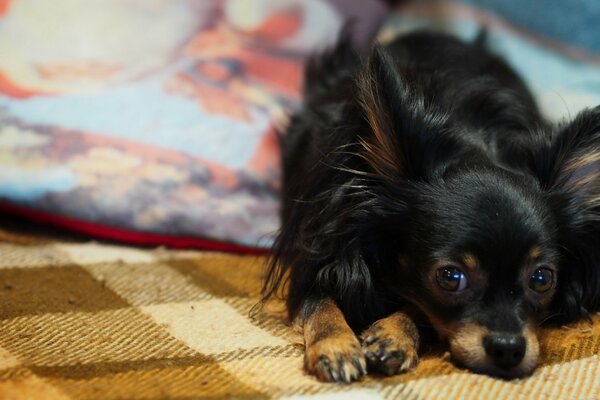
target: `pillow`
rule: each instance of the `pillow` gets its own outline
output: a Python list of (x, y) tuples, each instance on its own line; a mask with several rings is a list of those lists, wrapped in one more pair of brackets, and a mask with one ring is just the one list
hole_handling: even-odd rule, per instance
[(303, 64), (308, 55), (332, 43), (345, 21), (352, 20), (360, 46), (370, 42), (387, 10), (381, 0), (154, 0), (100, 0), (96, 1), (62, 0), (41, 3), (36, 0), (0, 0), (0, 117), (0, 210), (97, 236), (139, 244), (197, 247), (252, 252), (268, 246), (278, 226), (278, 148), (274, 128), (284, 123), (287, 113), (298, 106)]

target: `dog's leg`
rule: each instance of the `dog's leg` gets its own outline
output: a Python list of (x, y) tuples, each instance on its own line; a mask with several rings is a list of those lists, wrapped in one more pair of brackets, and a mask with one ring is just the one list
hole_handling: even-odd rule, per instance
[(417, 328), (411, 318), (406, 314), (402, 312), (397, 312), (387, 317), (377, 321), (361, 334), (362, 347), (368, 363), (369, 367), (388, 375), (394, 375), (409, 370), (417, 365), (418, 359), (419, 334)]
[(305, 365), (308, 371), (323, 381), (350, 383), (366, 374), (366, 362), (357, 337), (347, 323), (341, 311), (332, 299), (324, 299), (318, 303), (314, 312), (304, 320), (304, 335), (306, 347), (305, 360)]

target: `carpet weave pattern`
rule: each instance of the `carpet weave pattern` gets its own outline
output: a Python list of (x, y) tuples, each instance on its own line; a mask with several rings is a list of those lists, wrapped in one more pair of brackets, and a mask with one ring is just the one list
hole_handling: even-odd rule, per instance
[(0, 399), (120, 399), (270, 398), (303, 397), (378, 399), (600, 399), (600, 316), (570, 326), (542, 330), (541, 335), (542, 363), (532, 376), (523, 380), (505, 381), (470, 373), (454, 366), (443, 351), (424, 354), (417, 369), (402, 376), (387, 378), (370, 376), (358, 383), (344, 386), (320, 383), (303, 371), (302, 337), (272, 312), (251, 317), (249, 312), (258, 299), (263, 258), (187, 251), (149, 250), (90, 243), (38, 239), (0, 231)]

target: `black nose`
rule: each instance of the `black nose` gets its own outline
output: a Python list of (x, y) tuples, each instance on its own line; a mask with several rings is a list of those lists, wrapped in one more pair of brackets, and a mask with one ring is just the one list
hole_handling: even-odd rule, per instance
[(503, 369), (509, 369), (519, 364), (524, 357), (526, 349), (526, 343), (523, 335), (502, 333), (502, 334), (495, 333), (486, 336), (483, 340), (483, 345), (487, 354), (493, 361), (494, 365)]

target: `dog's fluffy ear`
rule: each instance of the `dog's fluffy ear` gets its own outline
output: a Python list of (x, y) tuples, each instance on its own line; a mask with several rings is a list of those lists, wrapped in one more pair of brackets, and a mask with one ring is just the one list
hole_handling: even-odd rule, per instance
[(375, 46), (357, 79), (357, 86), (359, 107), (369, 128), (369, 132), (361, 133), (361, 153), (375, 173), (387, 178), (402, 177), (409, 178), (426, 176), (431, 169), (440, 165), (440, 157), (448, 157), (455, 153), (457, 145), (450, 134), (442, 134), (447, 128), (448, 116), (429, 103), (425, 95), (426, 85), (418, 81), (416, 76), (407, 71), (402, 71), (385, 49), (379, 46)]
[[(593, 222), (600, 225), (600, 106), (592, 110), (583, 111), (562, 133), (562, 139), (557, 150), (563, 161), (559, 172), (557, 184), (564, 190), (568, 191), (576, 204), (586, 215), (587, 222)], [(565, 150), (569, 148), (572, 149), (566, 154), (560, 154), (561, 150)]]
[(562, 127), (546, 151), (540, 152), (538, 159), (538, 169), (540, 179), (545, 187), (562, 196), (568, 208), (567, 212), (571, 213), (573, 228), (582, 229), (587, 228), (596, 230), (596, 234), (600, 228), (600, 106), (593, 109), (584, 110), (570, 123)]
[(401, 108), (404, 98), (409, 90), (400, 78), (392, 61), (381, 47), (375, 45), (364, 69), (357, 80), (359, 105), (368, 124), (371, 129), (369, 133), (364, 132), (361, 141), (365, 158), (373, 169), (378, 173), (385, 176), (392, 175), (399, 175), (405, 162), (396, 133), (394, 114)]
[(543, 185), (553, 197), (558, 220), (559, 240), (562, 247), (566, 249), (563, 255), (563, 271), (561, 271), (562, 299), (557, 300), (557, 304), (568, 317), (576, 317), (586, 313), (588, 309), (600, 307), (600, 121), (600, 107), (583, 111), (570, 123), (562, 127), (554, 138), (544, 146), (538, 147), (537, 153), (534, 157), (534, 169)]

